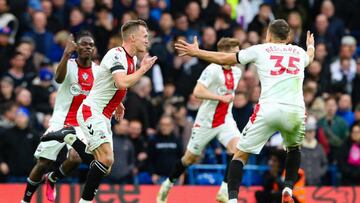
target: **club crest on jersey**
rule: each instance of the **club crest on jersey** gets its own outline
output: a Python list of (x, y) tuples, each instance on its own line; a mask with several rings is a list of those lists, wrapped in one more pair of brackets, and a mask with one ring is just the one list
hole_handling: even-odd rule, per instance
[(232, 94), (233, 92), (233, 90), (229, 89), (228, 90), (226, 86), (222, 86), (217, 89), (217, 93), (220, 95)]
[(76, 96), (81, 95), (79, 94), (88, 95), (89, 93), (89, 91), (83, 90), (82, 91), (82, 87), (77, 83), (76, 82), (72, 83), (69, 90), (71, 95)]
[(89, 75), (87, 73), (83, 73), (82, 76), (83, 79), (86, 80), (88, 79)]

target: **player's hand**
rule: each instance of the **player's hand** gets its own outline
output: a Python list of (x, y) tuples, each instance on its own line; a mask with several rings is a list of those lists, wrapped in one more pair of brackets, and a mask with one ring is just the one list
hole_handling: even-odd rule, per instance
[(143, 57), (143, 58), (140, 65), (140, 68), (146, 72), (152, 67), (157, 59), (157, 57), (156, 56), (150, 57), (148, 53)]
[(115, 112), (115, 116), (114, 114), (116, 120), (119, 121), (124, 118), (125, 111), (125, 107), (124, 107), (123, 103), (120, 103)]
[(232, 102), (234, 98), (233, 95), (229, 94), (228, 95), (224, 95), (220, 97), (220, 101), (224, 103), (228, 103)]
[(307, 31), (307, 36), (306, 43), (307, 47), (311, 45), (314, 46), (315, 40), (314, 42), (314, 37), (313, 33), (310, 33), (310, 31)]
[(194, 36), (193, 42), (194, 43), (190, 44), (183, 40), (178, 40), (175, 44), (175, 49), (179, 52), (179, 56), (183, 56), (187, 55), (190, 56), (194, 56), (196, 51), (200, 50), (199, 49), (199, 46), (197, 38), (197, 36)]
[(77, 45), (74, 40), (74, 38), (72, 34), (70, 34), (67, 40), (64, 52), (64, 54), (69, 55), (71, 55), (75, 50), (76, 52), (77, 46)]

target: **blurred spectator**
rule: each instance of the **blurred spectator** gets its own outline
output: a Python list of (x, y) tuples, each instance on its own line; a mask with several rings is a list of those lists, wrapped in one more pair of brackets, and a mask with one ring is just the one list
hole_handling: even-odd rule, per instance
[(52, 33), (46, 29), (47, 23), (47, 18), (45, 13), (41, 11), (36, 11), (32, 16), (32, 26), (33, 24), (32, 30), (25, 33), (24, 36), (27, 36), (32, 38), (35, 42), (36, 48), (35, 46), (35, 51), (43, 55), (48, 57), (52, 47), (53, 47), (54, 42), (53, 37), (54, 37)]
[(328, 51), (329, 56), (331, 57), (335, 56), (338, 52), (339, 43), (338, 41), (332, 33), (328, 32), (329, 28), (329, 22), (327, 16), (323, 14), (320, 14), (316, 16), (313, 33), (315, 38), (316, 43), (317, 42), (321, 42), (325, 43)]
[[(174, 119), (175, 125), (174, 134), (175, 132), (176, 137), (180, 139), (184, 148), (183, 151), (187, 150), (186, 149), (186, 147), (191, 135), (191, 129), (193, 126), (193, 120), (190, 120), (187, 115), (187, 108), (180, 103), (176, 103), (178, 104), (174, 104), (174, 111), (172, 115)], [(196, 107), (199, 108), (199, 107), (200, 106)]]
[(72, 8), (69, 14), (69, 24), (67, 28), (70, 32), (71, 33), (78, 33), (83, 30), (88, 28), (85, 21), (85, 16), (83, 12), (77, 7), (73, 7), (75, 8)]
[(71, 7), (72, 7), (68, 1), (64, 0), (52, 0), (53, 8), (53, 14), (52, 14), (57, 20), (61, 26), (63, 28), (67, 27), (69, 23), (69, 19)]
[(215, 20), (215, 16), (214, 14), (218, 12), (219, 8), (219, 5), (214, 1), (216, 0), (201, 0), (200, 3), (201, 10), (200, 14), (200, 18), (204, 21), (207, 26), (209, 26), (213, 25)]
[(355, 122), (360, 122), (360, 104), (358, 104), (355, 108), (354, 112)]
[(24, 68), (26, 61), (25, 56), (18, 52), (16, 52), (12, 57), (10, 61), (10, 66), (9, 70), (5, 73), (5, 76), (7, 76), (11, 78), (14, 82), (14, 87), (23, 86), (24, 88), (27, 84), (27, 77), (25, 71), (24, 73)]
[(317, 95), (321, 95), (328, 90), (329, 83), (329, 79), (325, 77), (327, 76), (321, 73), (324, 72), (322, 64), (319, 61), (315, 60), (306, 68), (305, 72), (305, 76), (307, 80), (312, 80), (316, 82), (318, 86), (317, 90)]
[(353, 86), (351, 97), (352, 95), (352, 103), (355, 105), (360, 104), (360, 58), (359, 56), (356, 60), (356, 74), (352, 84), (352, 88)]
[(147, 164), (148, 154), (146, 153), (147, 149), (147, 144), (145, 140), (145, 136), (142, 135), (142, 126), (140, 121), (136, 120), (133, 120), (129, 122), (129, 136), (135, 150), (135, 155), (136, 159), (135, 163), (134, 174), (145, 171), (147, 168)]
[(24, 68), (24, 72), (31, 75), (36, 74), (38, 66), (39, 66), (41, 61), (44, 60), (44, 56), (41, 54), (35, 53), (35, 43), (33, 39), (29, 37), (25, 37), (23, 38), (22, 38), (17, 46), (15, 51), (22, 54), (25, 58), (26, 62)]
[(181, 142), (178, 138), (175, 137), (174, 132), (174, 123), (173, 119), (169, 116), (162, 116), (159, 122), (159, 130), (152, 140), (150, 140), (148, 149), (149, 161), (149, 171), (152, 176), (152, 182), (155, 184), (161, 184), (165, 179), (165, 178), (169, 176), (172, 169), (177, 160), (182, 157), (183, 150)]
[(1, 103), (0, 110), (1, 115), (0, 116), (0, 134), (2, 135), (4, 131), (5, 131), (10, 128), (11, 128), (15, 125), (16, 113), (18, 110), (18, 106), (13, 102), (8, 102), (4, 103)]
[(328, 164), (327, 158), (323, 148), (318, 142), (316, 138), (317, 127), (316, 124), (316, 118), (310, 115), (307, 118), (305, 128), (305, 138), (302, 144), (301, 168), (304, 169), (306, 176), (306, 185), (315, 185), (320, 186), (322, 178), (327, 172)]
[(80, 3), (80, 8), (84, 15), (85, 19), (85, 24), (89, 26), (89, 25), (93, 25), (96, 19), (95, 12), (95, 0), (81, 0)]
[(203, 49), (210, 51), (216, 51), (216, 47), (217, 37), (215, 29), (211, 27), (205, 27), (202, 31), (202, 39), (200, 48)]
[(303, 89), (304, 99), (305, 104), (307, 111), (308, 114), (314, 115), (316, 119), (319, 119), (326, 115), (325, 108), (325, 104), (324, 100), (320, 97), (316, 97), (316, 89), (313, 88), (307, 85), (305, 85)]
[(174, 31), (173, 29), (174, 25), (174, 21), (170, 13), (165, 12), (161, 15), (159, 23), (160, 29), (159, 37), (161, 38), (162, 42), (163, 43), (167, 44), (167, 43), (171, 42), (172, 39), (174, 35)]
[(63, 27), (61, 23), (59, 21), (53, 14), (53, 5), (51, 1), (49, 0), (42, 0), (41, 2), (41, 6), (43, 11), (45, 14), (47, 18), (47, 22), (46, 29), (53, 33), (55, 33), (62, 29), (63, 29)]
[(0, 28), (1, 30), (6, 29), (8, 30), (8, 43), (10, 44), (14, 44), (15, 42), (15, 38), (19, 27), (19, 23), (17, 18), (13, 14), (9, 12), (10, 10), (10, 8), (8, 4), (9, 1), (7, 0), (0, 0)]
[(187, 15), (189, 23), (189, 28), (196, 30), (202, 30), (202, 29), (205, 25), (202, 19), (200, 19), (200, 6), (198, 2), (193, 0), (187, 4), (187, 5), (185, 9), (185, 14)]
[(43, 64), (43, 66), (39, 72), (39, 81), (35, 82), (30, 88), (32, 94), (33, 102), (32, 101), (34, 108), (37, 112), (45, 113), (43, 114), (52, 113), (52, 109), (49, 103), (50, 94), (55, 91), (55, 88), (52, 82), (54, 75), (54, 74), (50, 68), (48, 66), (51, 64)]
[(136, 13), (140, 19), (144, 20), (147, 24), (150, 30), (155, 33), (154, 35), (158, 34), (160, 30), (157, 21), (150, 16), (150, 9), (149, 0), (135, 0), (135, 9)]
[(54, 62), (58, 62), (60, 61), (66, 45), (66, 43), (70, 33), (68, 31), (64, 30), (57, 32), (55, 36), (54, 37), (54, 43), (55, 41), (53, 48), (52, 46), (52, 51), (49, 55), (49, 57), (50, 61)]
[(344, 141), (347, 139), (348, 135), (348, 127), (346, 121), (345, 121), (340, 117), (336, 115), (336, 114), (338, 107), (335, 98), (331, 97), (325, 100), (325, 104), (326, 116), (325, 116), (318, 121), (318, 127), (321, 127), (324, 131), (330, 147), (330, 153), (328, 157), (329, 162), (331, 163), (335, 163), (337, 162), (338, 154)]
[(3, 104), (7, 102), (14, 101), (15, 99), (14, 88), (14, 84), (13, 80), (9, 77), (2, 77), (0, 81), (0, 103)]
[(120, 19), (122, 15), (123, 15), (128, 12), (132, 10), (132, 8), (134, 1), (132, 0), (115, 0), (113, 3), (113, 7), (112, 12), (115, 18), (116, 19)]
[(337, 17), (335, 15), (335, 9), (334, 5), (331, 0), (324, 0), (322, 3), (320, 10), (320, 13), (325, 15), (328, 19), (329, 25), (328, 32), (331, 33), (332, 37), (333, 35), (337, 41), (338, 41), (336, 45), (338, 45), (342, 36), (344, 35), (345, 31), (345, 26), (343, 21)]
[[(35, 163), (33, 158), (33, 154), (39, 142), (39, 138), (35, 132), (31, 128), (29, 124), (29, 117), (27, 113), (23, 111), (18, 110), (16, 114), (15, 121), (15, 126), (6, 130), (1, 133), (0, 138), (0, 156), (1, 174), (8, 176), (8, 180), (11, 181), (12, 178), (18, 178), (26, 176), (32, 168)], [(19, 150), (19, 146), (21, 146), (21, 150)]]
[(120, 122), (113, 125), (113, 131), (114, 135), (113, 138), (114, 154), (116, 158), (114, 159), (114, 163), (112, 167), (112, 171), (109, 176), (112, 183), (123, 184), (129, 184), (133, 183), (133, 173), (135, 166), (135, 150), (133, 145), (128, 136), (129, 126), (129, 121), (123, 118)]
[(97, 49), (98, 47), (98, 52), (101, 58), (106, 54), (107, 50), (108, 43), (113, 29), (113, 17), (110, 11), (110, 10), (105, 7), (101, 7), (97, 9), (96, 13), (97, 19), (94, 24), (93, 33), (96, 39)]
[(282, 171), (284, 170), (284, 166), (282, 164), (284, 163), (285, 157), (284, 151), (281, 151), (273, 150), (270, 155), (269, 162), (268, 160), (269, 171), (266, 171), (263, 177), (263, 190), (259, 191), (256, 191), (255, 195), (257, 202), (261, 202), (276, 203), (281, 201), (281, 191), (284, 186), (284, 184), (281, 178)]
[(248, 122), (249, 119), (253, 112), (253, 105), (249, 100), (248, 95), (242, 92), (240, 92), (235, 94), (233, 107), (232, 112), (238, 128), (241, 132)]
[(277, 18), (288, 19), (289, 16), (291, 12), (298, 12), (302, 18), (303, 27), (305, 25), (308, 20), (307, 13), (307, 9), (306, 11), (304, 7), (301, 3), (300, 0), (280, 0), (280, 6), (279, 4), (278, 9), (276, 12), (276, 16)]
[(342, 94), (339, 99), (338, 104), (338, 108), (336, 114), (345, 120), (348, 126), (352, 126), (355, 120), (354, 113), (353, 111), (352, 113), (352, 104), (350, 95), (346, 94)]
[(29, 122), (30, 127), (34, 130), (38, 129), (40, 125), (39, 126), (39, 122), (36, 116), (36, 112), (33, 106), (32, 105), (32, 95), (30, 91), (28, 89), (24, 88), (21, 87), (21, 88), (16, 89), (15, 94), (16, 92), (16, 97), (15, 101), (16, 103), (23, 112), (25, 112), (30, 119)]
[(287, 21), (290, 27), (291, 31), (291, 36), (290, 43), (300, 46), (304, 48), (305, 48), (306, 44), (306, 31), (303, 30), (303, 25), (302, 18), (300, 13), (296, 11), (291, 11), (288, 16)]
[(14, 48), (14, 46), (9, 43), (9, 39), (11, 31), (10, 28), (6, 27), (1, 28), (0, 26), (0, 58), (2, 59), (0, 62), (0, 76), (5, 71), (9, 64), (8, 65), (8, 60), (11, 56), (11, 54)]
[(249, 24), (250, 24), (254, 17), (258, 14), (260, 4), (264, 1), (242, 0), (241, 2), (240, 0), (235, 10), (236, 12), (236, 21), (243, 29), (247, 29)]
[(132, 87), (128, 94), (127, 98), (124, 103), (126, 110), (125, 118), (131, 121), (133, 120), (137, 120), (141, 122), (142, 130), (143, 134), (144, 133), (151, 127), (150, 124), (150, 118), (152, 118), (153, 114), (151, 114), (152, 106), (151, 102), (148, 100), (150, 96), (150, 93), (152, 89), (150, 80), (147, 76), (143, 76), (136, 85)]
[(240, 43), (240, 45), (244, 45), (243, 44), (247, 39), (247, 33), (243, 30), (244, 29), (238, 26), (236, 26), (235, 28), (234, 26), (233, 32), (233, 36), (231, 37), (238, 39)]
[(355, 186), (360, 184), (360, 155), (359, 157), (360, 151), (360, 123), (355, 123), (351, 128), (351, 134), (349, 138), (345, 141), (341, 148), (338, 165), (342, 175), (342, 184), (344, 185)]
[(270, 5), (265, 3), (264, 3), (260, 5), (259, 9), (259, 13), (255, 16), (250, 24), (249, 23), (248, 31), (253, 31), (257, 32), (259, 36), (262, 36), (266, 34), (266, 30), (270, 22), (270, 16), (272, 15), (272, 11)]
[(194, 36), (198, 36), (199, 35), (199, 31), (194, 30), (189, 27), (189, 24), (187, 16), (183, 13), (178, 13), (174, 16), (175, 24), (175, 34), (177, 35), (181, 35), (185, 36), (186, 41), (192, 41)]
[(219, 39), (223, 37), (228, 37), (232, 36), (232, 30), (233, 26), (231, 18), (227, 14), (223, 13), (219, 13), (216, 17), (215, 20), (214, 27), (217, 33), (218, 40)]

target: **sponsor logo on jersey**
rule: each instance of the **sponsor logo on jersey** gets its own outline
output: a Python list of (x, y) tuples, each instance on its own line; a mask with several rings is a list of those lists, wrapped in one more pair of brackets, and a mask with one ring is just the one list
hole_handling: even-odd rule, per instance
[(218, 87), (217, 92), (219, 95), (233, 94), (234, 90), (230, 90), (226, 88), (228, 87), (224, 86), (220, 86), (222, 87)]
[(73, 96), (77, 96), (81, 94), (84, 95), (88, 95), (89, 93), (89, 91), (83, 90), (82, 91), (82, 87), (77, 83), (76, 82), (72, 83), (69, 90), (70, 90), (70, 92)]

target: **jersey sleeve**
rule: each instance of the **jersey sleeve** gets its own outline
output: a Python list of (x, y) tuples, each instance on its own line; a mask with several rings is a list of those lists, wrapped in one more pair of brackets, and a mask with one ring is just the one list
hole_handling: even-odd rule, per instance
[(238, 63), (242, 64), (244, 65), (254, 61), (258, 55), (257, 50), (255, 46), (252, 46), (245, 49), (239, 51), (236, 55)]
[(100, 66), (104, 67), (109, 70), (112, 74), (120, 72), (122, 72), (126, 73), (127, 71), (127, 65), (126, 60), (120, 50), (117, 50), (113, 49), (109, 51), (108, 52), (104, 57), (102, 61)]
[(213, 78), (214, 72), (210, 66), (208, 66), (201, 74), (198, 80), (198, 82), (202, 84), (206, 87), (209, 87), (210, 83), (214, 80), (211, 78)]

